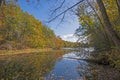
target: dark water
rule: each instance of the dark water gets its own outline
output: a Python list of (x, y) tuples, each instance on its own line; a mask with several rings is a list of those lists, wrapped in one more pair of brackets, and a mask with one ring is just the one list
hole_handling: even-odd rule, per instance
[(70, 53), (62, 52), (55, 52), (41, 53), (37, 53), (25, 54), (10, 56), (1, 56), (0, 59), (0, 80), (120, 80), (120, 76), (119, 72), (109, 67), (90, 63), (87, 62), (82, 60), (78, 60), (78, 58), (85, 58), (87, 57), (80, 52), (75, 52), (75, 51), (73, 52), (68, 52)]

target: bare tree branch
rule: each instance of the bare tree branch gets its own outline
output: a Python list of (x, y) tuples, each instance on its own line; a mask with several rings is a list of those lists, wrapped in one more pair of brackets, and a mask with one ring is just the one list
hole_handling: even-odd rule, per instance
[(85, 0), (82, 0), (78, 2), (65, 10), (64, 11), (60, 13), (56, 16), (48, 21), (48, 23), (52, 22), (53, 21), (57, 18), (65, 13), (79, 4)]
[(60, 23), (63, 22), (64, 18), (66, 13), (64, 13), (62, 18), (60, 22)]
[(66, 0), (63, 0), (63, 1), (60, 6), (59, 6), (55, 9), (53, 10), (52, 15), (64, 5), (65, 1)]

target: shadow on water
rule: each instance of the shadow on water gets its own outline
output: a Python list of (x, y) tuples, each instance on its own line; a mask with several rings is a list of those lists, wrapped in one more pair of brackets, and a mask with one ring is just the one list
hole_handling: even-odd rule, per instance
[(81, 60), (78, 59), (82, 58), (86, 58), (87, 57), (80, 52), (76, 52), (74, 51), (66, 54), (64, 52), (60, 52), (38, 53), (22, 55), (16, 55), (4, 57), (0, 58), (0, 80), (120, 80), (120, 77), (119, 72), (109, 67), (105, 66), (98, 65)]

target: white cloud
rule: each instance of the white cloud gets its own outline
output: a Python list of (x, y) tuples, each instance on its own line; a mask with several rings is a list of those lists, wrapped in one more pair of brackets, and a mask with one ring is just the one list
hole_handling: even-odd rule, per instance
[(78, 37), (73, 34), (66, 34), (68, 35), (64, 35), (60, 36), (63, 40), (72, 42), (76, 42), (78, 39)]

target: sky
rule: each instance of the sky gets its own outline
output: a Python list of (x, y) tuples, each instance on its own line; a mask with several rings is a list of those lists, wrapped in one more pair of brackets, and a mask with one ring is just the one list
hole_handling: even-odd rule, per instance
[(38, 2), (34, 0), (30, 0), (30, 2), (26, 2), (26, 0), (19, 0), (17, 3), (24, 12), (27, 12), (32, 15), (37, 19), (43, 23), (44, 24), (51, 28), (53, 31), (54, 29), (54, 31), (57, 36), (61, 36), (62, 39), (67, 41), (71, 41), (73, 42), (77, 41), (78, 38), (73, 35), (75, 32), (75, 31), (79, 26), (78, 17), (72, 12), (73, 10), (70, 11), (66, 13), (64, 18), (62, 22), (61, 23), (62, 16), (59, 17), (53, 21), (49, 23), (47, 23), (50, 19), (54, 17), (58, 14), (66, 9), (75, 3), (79, 1), (80, 0), (71, 0), (73, 2), (70, 2), (70, 0), (67, 0), (66, 1), (63, 6), (64, 7), (62, 7), (55, 13), (53, 14), (55, 15), (51, 15), (54, 9), (60, 5), (60, 3), (64, 0), (58, 0), (58, 3), (57, 0), (41, 0)]

